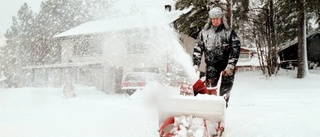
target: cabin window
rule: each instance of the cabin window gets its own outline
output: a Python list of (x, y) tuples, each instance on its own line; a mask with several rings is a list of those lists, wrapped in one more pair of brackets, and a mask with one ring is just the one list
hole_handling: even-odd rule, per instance
[(239, 58), (244, 58), (242, 59), (249, 58), (250, 58), (250, 54), (246, 53), (244, 54), (240, 54)]
[(74, 40), (74, 48), (73, 52), (74, 56), (78, 56), (82, 57), (87, 56), (101, 55), (103, 53), (101, 40), (98, 39), (101, 37), (95, 36), (81, 36), (75, 39)]
[(250, 53), (240, 53), (239, 58), (239, 60), (244, 61), (250, 61), (251, 58)]

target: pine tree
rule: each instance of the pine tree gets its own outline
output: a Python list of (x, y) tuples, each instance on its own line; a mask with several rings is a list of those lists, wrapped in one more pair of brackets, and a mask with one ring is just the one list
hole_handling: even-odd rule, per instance
[(306, 21), (305, 23), (306, 19), (305, 12), (306, 12), (304, 4), (304, 0), (296, 0), (297, 18), (297, 24), (298, 30), (297, 28), (298, 38), (298, 67), (297, 78), (304, 78), (308, 73), (308, 69), (307, 54), (306, 45), (307, 47), (306, 38)]
[(285, 43), (289, 41), (291, 41), (297, 37), (297, 26), (295, 21), (297, 16), (295, 5), (295, 3), (290, 0), (283, 0), (276, 3), (275, 4), (276, 10), (275, 22), (277, 33), (277, 44), (280, 45)]
[[(278, 42), (279, 45), (283, 44), (296, 38), (297, 36), (297, 31), (298, 27), (296, 23), (297, 17), (297, 12), (296, 1), (286, 0), (283, 0), (275, 2), (277, 9), (275, 10), (279, 12), (276, 12), (275, 22), (276, 28), (278, 35), (277, 39), (279, 39)], [(306, 15), (306, 19), (309, 20), (320, 15), (320, 1), (316, 0), (306, 0), (305, 4)], [(312, 27), (308, 27), (306, 32), (308, 32), (312, 31)], [(320, 18), (315, 18), (317, 23), (319, 23)]]
[[(320, 1), (318, 0), (306, 0), (305, 3), (305, 9), (307, 13), (306, 16), (307, 14), (307, 19), (315, 19), (316, 24), (318, 24), (318, 28), (315, 28), (319, 30), (320, 28)], [(311, 29), (310, 26), (309, 29)]]
[[(234, 1), (231, 4), (231, 0), (226, 0), (226, 3), (220, 2), (220, 0), (195, 0), (197, 1), (191, 0), (177, 0), (175, 5), (176, 9), (181, 10), (182, 10), (190, 8), (192, 9), (188, 12), (182, 15), (174, 22), (175, 26), (175, 27), (178, 31), (187, 35), (191, 37), (196, 38), (198, 34), (208, 20), (209, 16), (208, 17), (208, 12), (212, 7), (216, 6), (220, 7), (226, 12), (226, 16), (228, 20), (228, 24), (232, 26), (235, 24), (240, 24), (238, 20), (247, 20), (247, 16), (248, 6), (249, 0), (244, 0)], [(231, 5), (235, 5), (235, 9), (234, 11), (230, 10), (232, 9)], [(233, 22), (233, 19), (236, 23), (231, 23)], [(231, 17), (231, 14), (235, 14), (233, 15)]]
[(180, 32), (181, 32), (187, 35), (196, 39), (196, 38), (198, 34), (201, 30), (205, 24), (209, 16), (208, 15), (210, 0), (196, 0), (198, 1), (190, 0), (178, 0), (175, 5), (176, 9), (181, 10), (188, 9), (186, 8), (192, 7), (190, 11), (185, 14), (181, 15), (174, 23), (175, 24), (175, 28)]
[(16, 87), (20, 87), (23, 83), (22, 71), (22, 67), (29, 65), (32, 59), (32, 57), (30, 53), (32, 49), (30, 49), (31, 45), (33, 41), (31, 33), (30, 33), (32, 29), (32, 24), (34, 21), (34, 13), (26, 3), (24, 3), (21, 7), (18, 13), (17, 17), (13, 17), (12, 19), (13, 23), (10, 29), (5, 33), (5, 37), (7, 38), (7, 47), (5, 51), (7, 55), (5, 59), (3, 60), (6, 60), (4, 66), (5, 70), (5, 74), (7, 78), (7, 83), (11, 86)]
[(36, 50), (33, 55), (37, 58), (36, 64), (49, 64), (56, 63), (60, 61), (61, 50), (56, 39), (52, 38), (56, 35), (90, 20), (94, 20), (103, 18), (109, 13), (107, 13), (109, 6), (109, 1), (101, 0), (75, 0), (71, 1), (67, 0), (47, 0), (49, 1), (42, 2), (40, 11), (36, 18), (36, 22), (34, 25), (35, 30), (33, 31), (36, 40), (35, 45)]
[(33, 55), (36, 59), (36, 64), (50, 64), (58, 62), (59, 60), (60, 49), (56, 42), (53, 38), (53, 36), (75, 26), (85, 21), (80, 20), (86, 15), (79, 14), (82, 12), (78, 11), (82, 2), (83, 1), (77, 0), (73, 1), (63, 0), (47, 0), (49, 1), (42, 2), (40, 11), (36, 18), (36, 22), (34, 25), (34, 29), (33, 33), (36, 41), (34, 47), (35, 49)]
[(89, 21), (90, 20), (98, 20), (105, 19), (108, 15), (109, 17), (111, 13), (109, 12), (111, 4), (111, 1), (105, 0), (83, 0), (83, 3), (81, 9), (86, 9), (81, 11), (87, 11)]
[(5, 69), (6, 77), (8, 77), (7, 84), (11, 86), (18, 87), (23, 84), (22, 75), (22, 67), (33, 65), (57, 63), (60, 60), (61, 50), (56, 39), (53, 39), (55, 35), (72, 28), (82, 23), (96, 19), (101, 19), (109, 13), (107, 13), (110, 3), (109, 1), (101, 0), (75, 0), (71, 1), (67, 0), (48, 0), (41, 3), (41, 9), (38, 15), (30, 10), (29, 6), (25, 3), (23, 4), (18, 12), (18, 16), (12, 19), (13, 23), (10, 29), (6, 32), (5, 36), (7, 40), (7, 46), (4, 50), (4, 54), (6, 54), (5, 64), (1, 67)]

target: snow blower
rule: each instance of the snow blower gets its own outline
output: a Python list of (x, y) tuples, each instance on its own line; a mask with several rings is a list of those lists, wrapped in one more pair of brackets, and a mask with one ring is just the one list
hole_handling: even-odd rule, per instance
[(159, 133), (160, 137), (171, 137), (175, 136), (188, 137), (222, 137), (224, 130), (224, 119), (225, 115), (226, 103), (225, 99), (221, 96), (219, 96), (219, 89), (221, 82), (219, 81), (217, 87), (205, 87), (205, 79), (199, 79), (196, 83), (192, 85), (185, 83), (180, 85), (180, 96), (171, 97), (166, 100), (166, 104), (161, 109), (161, 113), (159, 113), (159, 120), (161, 124), (159, 128)]

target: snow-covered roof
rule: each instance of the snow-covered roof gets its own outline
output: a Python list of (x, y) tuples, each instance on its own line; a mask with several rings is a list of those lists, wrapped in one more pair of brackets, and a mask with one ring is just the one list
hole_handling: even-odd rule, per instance
[(167, 12), (166, 11), (165, 16), (161, 16), (152, 14), (145, 14), (126, 16), (119, 17), (109, 18), (105, 20), (91, 21), (80, 25), (76, 27), (66, 31), (54, 36), (55, 37), (61, 37), (78, 35), (89, 34), (101, 33), (108, 32), (125, 30), (129, 29), (142, 28), (147, 28), (154, 27), (158, 25), (168, 25), (175, 20), (183, 13), (187, 12), (187, 10), (183, 10), (185, 11), (177, 11)]
[[(279, 52), (290, 47), (295, 44), (299, 42), (298, 41), (296, 37), (295, 39), (286, 43), (282, 46), (280, 48), (278, 51)], [(307, 35), (306, 37), (308, 38), (316, 34), (320, 34), (320, 31), (315, 31), (313, 32), (312, 32), (308, 34)]]
[(256, 48), (250, 48), (246, 47), (242, 47), (240, 48), (247, 51), (256, 52)]

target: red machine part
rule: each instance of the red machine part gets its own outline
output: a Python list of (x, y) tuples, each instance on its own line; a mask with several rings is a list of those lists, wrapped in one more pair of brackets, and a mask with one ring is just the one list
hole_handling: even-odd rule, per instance
[[(159, 131), (160, 133), (160, 137), (173, 137), (177, 134), (172, 133), (168, 132), (170, 133), (167, 133), (163, 130), (169, 125), (170, 125), (174, 124), (175, 120), (175, 118), (174, 117), (170, 117), (168, 118), (164, 121), (160, 127)], [(223, 132), (224, 132), (224, 127), (222, 126), (221, 125), (220, 121), (217, 125), (216, 129), (215, 127), (216, 133), (217, 134), (213, 136), (220, 137), (221, 137)], [(209, 130), (207, 129), (207, 125), (205, 119), (203, 122), (204, 122), (205, 129), (206, 129), (205, 131)], [(180, 130), (179, 126), (178, 129), (179, 130)], [(207, 133), (206, 135), (208, 135)]]

